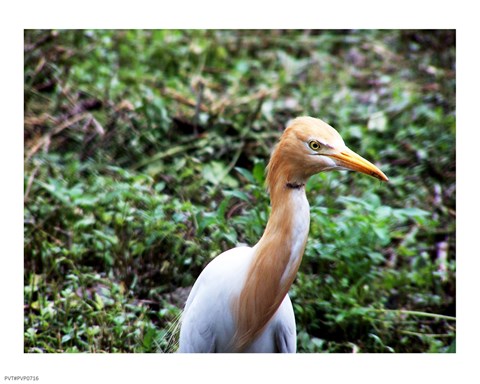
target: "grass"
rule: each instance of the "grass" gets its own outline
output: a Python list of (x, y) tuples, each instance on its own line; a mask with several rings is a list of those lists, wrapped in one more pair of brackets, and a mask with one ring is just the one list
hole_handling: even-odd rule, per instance
[(269, 202), (264, 186), (264, 170), (270, 151), (288, 119), (305, 114), (320, 117), (338, 129), (351, 149), (378, 163), (391, 180), (386, 185), (365, 176), (338, 172), (318, 175), (308, 182), (307, 193), (311, 207), (311, 232), (300, 271), (290, 293), (296, 314), (299, 352), (455, 352), (455, 196), (455, 33), (451, 31), (371, 31), (250, 31), (246, 30), (70, 31), (25, 31), (25, 48), (24, 299), (24, 352), (139, 352), (174, 351), (175, 336), (168, 345), (189, 288), (205, 265), (216, 255), (241, 243), (253, 245), (260, 237), (268, 218)]

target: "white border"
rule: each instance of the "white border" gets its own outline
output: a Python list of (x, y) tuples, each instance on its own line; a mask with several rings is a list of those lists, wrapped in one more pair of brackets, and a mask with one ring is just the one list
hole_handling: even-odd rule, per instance
[[(3, 5), (1, 20), (1, 64), (2, 84), (0, 104), (2, 112), (1, 127), (1, 218), (0, 291), (1, 295), (0, 326), (0, 381), (7, 375), (38, 375), (42, 383), (114, 382), (118, 383), (187, 382), (290, 382), (305, 380), (312, 382), (398, 383), (469, 382), (474, 377), (478, 378), (478, 370), (472, 361), (478, 354), (478, 281), (480, 250), (475, 237), (478, 233), (478, 161), (475, 157), (479, 150), (478, 93), (479, 64), (476, 19), (479, 13), (472, 8), (444, 1), (431, 2), (341, 1), (329, 2), (297, 1), (281, 6), (273, 2), (247, 1), (233, 3), (216, 1), (164, 2), (104, 2), (87, 0), (82, 2), (50, 1), (19, 1), (12, 5)], [(390, 28), (457, 28), (457, 112), (457, 171), (458, 179), (457, 234), (458, 254), (457, 303), (458, 333), (457, 354), (449, 355), (380, 355), (327, 355), (307, 354), (291, 356), (211, 355), (175, 355), (147, 354), (101, 355), (73, 354), (45, 355), (23, 354), (23, 136), (23, 28), (89, 28)]]

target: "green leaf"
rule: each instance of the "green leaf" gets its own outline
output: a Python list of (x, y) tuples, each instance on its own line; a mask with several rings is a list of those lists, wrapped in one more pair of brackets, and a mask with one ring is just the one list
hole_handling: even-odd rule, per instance
[(224, 196), (229, 198), (231, 197), (235, 197), (240, 200), (247, 202), (250, 202), (251, 199), (249, 197), (246, 193), (240, 190), (224, 190), (223, 192)]
[(238, 167), (233, 168), (239, 173), (250, 183), (254, 183), (255, 181), (255, 179), (251, 172), (246, 169)]

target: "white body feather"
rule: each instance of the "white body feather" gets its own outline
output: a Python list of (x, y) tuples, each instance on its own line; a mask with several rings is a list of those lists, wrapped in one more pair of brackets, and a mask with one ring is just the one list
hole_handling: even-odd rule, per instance
[[(227, 251), (216, 257), (202, 272), (198, 278), (188, 298), (182, 318), (179, 352), (231, 352), (231, 343), (235, 330), (235, 323), (232, 310), (232, 298), (238, 296), (245, 280), (247, 271), (254, 254), (254, 248), (246, 247), (239, 247)], [(282, 336), (288, 340), (284, 343), (290, 347), (289, 352), (295, 352), (296, 343), (295, 320), (291, 301), (287, 295), (273, 318), (260, 336), (245, 352), (276, 352), (280, 349), (275, 341), (277, 337), (280, 344)]]
[[(188, 298), (182, 317), (182, 323), (179, 344), (179, 352), (231, 352), (232, 347), (231, 343), (235, 330), (235, 321), (232, 309), (232, 299), (238, 297), (244, 285), (249, 268), (255, 255), (256, 247), (237, 247), (223, 253), (210, 262), (197, 279)], [(290, 297), (286, 295), (281, 305), (263, 331), (244, 352), (288, 352), (292, 353), (296, 351), (296, 328), (294, 314)], [(292, 221), (291, 235), (293, 239), (290, 260), (284, 272), (284, 276), (288, 275), (302, 256), (303, 248), (309, 229), (309, 205), (303, 188), (290, 194), (290, 201), (295, 207), (297, 213)], [(271, 261), (275, 262), (274, 254)]]

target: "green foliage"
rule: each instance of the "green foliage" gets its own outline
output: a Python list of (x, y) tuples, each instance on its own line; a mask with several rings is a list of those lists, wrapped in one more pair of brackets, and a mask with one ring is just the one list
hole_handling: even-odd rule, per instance
[(311, 232), (301, 269), (290, 292), (296, 314), (299, 352), (455, 352), (455, 33), (451, 31), (268, 31), (200, 30), (116, 31), (104, 30), (50, 31), (25, 31), (25, 173), (24, 177), (25, 297), (24, 336), (25, 352), (136, 352), (175, 351), (177, 320), (189, 289), (204, 266), (221, 252), (242, 243), (253, 245), (261, 236), (269, 215), (269, 199), (264, 187), (264, 171), (270, 151), (288, 119), (305, 114), (321, 117), (339, 130), (350, 148), (379, 164), (390, 180), (388, 185), (359, 174), (323, 173), (311, 179), (306, 188), (311, 207)]

